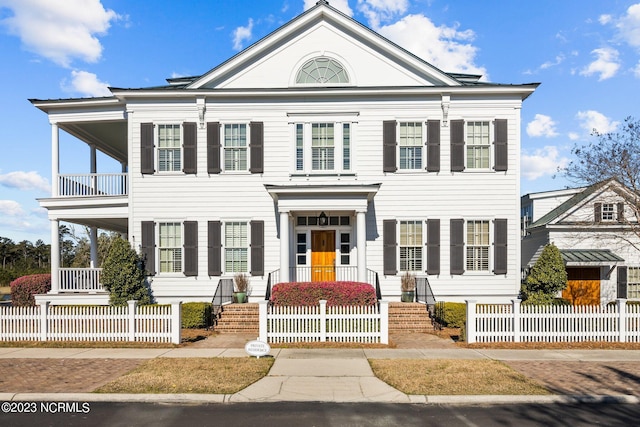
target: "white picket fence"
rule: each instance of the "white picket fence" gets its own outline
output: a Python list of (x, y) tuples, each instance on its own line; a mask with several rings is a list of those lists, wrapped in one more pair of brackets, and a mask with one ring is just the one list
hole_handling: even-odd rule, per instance
[(128, 301), (128, 306), (50, 306), (48, 302), (31, 307), (0, 307), (0, 341), (125, 341), (171, 343), (180, 344), (181, 314), (181, 303), (177, 302), (170, 305), (159, 305), (137, 306), (135, 301)]
[(365, 306), (350, 306), (328, 307), (326, 300), (320, 300), (318, 306), (274, 306), (265, 301), (260, 302), (259, 311), (259, 322), (260, 340), (264, 342), (275, 343), (308, 342), (351, 342), (388, 344), (388, 301), (380, 301), (379, 305)]
[(466, 339), (468, 343), (483, 342), (567, 342), (590, 341), (625, 342), (640, 342), (640, 305), (634, 304), (627, 305), (625, 299), (618, 299), (615, 304), (599, 306), (543, 306), (521, 305), (519, 300), (512, 300), (512, 304), (479, 304), (475, 301), (466, 301), (467, 305)]

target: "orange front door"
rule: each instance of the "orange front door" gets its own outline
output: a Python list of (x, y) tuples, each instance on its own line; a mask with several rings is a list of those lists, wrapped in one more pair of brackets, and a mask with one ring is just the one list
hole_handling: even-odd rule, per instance
[(568, 279), (566, 288), (562, 293), (562, 297), (568, 300), (574, 305), (600, 305), (600, 268), (567, 268)]
[(315, 230), (311, 232), (311, 278), (312, 282), (327, 281), (335, 281), (335, 264), (336, 258), (335, 235), (335, 231), (329, 230)]

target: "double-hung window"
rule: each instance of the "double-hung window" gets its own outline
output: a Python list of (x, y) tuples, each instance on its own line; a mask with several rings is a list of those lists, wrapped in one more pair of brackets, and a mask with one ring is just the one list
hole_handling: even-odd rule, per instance
[(413, 220), (408, 221), (400, 221), (400, 243), (399, 247), (400, 253), (400, 271), (418, 271), (422, 270), (423, 233), (423, 221)]
[(467, 222), (467, 245), (466, 250), (467, 254), (466, 259), (466, 269), (469, 271), (489, 271), (489, 250), (490, 246), (489, 227), (489, 221), (483, 220), (471, 220)]
[(611, 203), (603, 203), (602, 206), (602, 211), (601, 213), (602, 217), (602, 221), (613, 221), (615, 218), (615, 205)]
[(160, 172), (175, 171), (181, 171), (181, 125), (177, 124), (162, 124), (158, 126), (158, 169)]
[(312, 131), (312, 171), (331, 171), (335, 169), (335, 152), (334, 123), (313, 123), (311, 127)]
[(627, 289), (627, 293), (626, 298), (640, 298), (640, 267), (628, 267)]
[(399, 169), (406, 170), (422, 169), (422, 154), (423, 136), (422, 123), (418, 122), (399, 122), (399, 151), (400, 156)]
[(247, 151), (247, 124), (225, 124), (223, 132), (224, 162), (224, 167), (226, 171), (244, 171), (248, 170)]
[(353, 162), (353, 128), (352, 123), (329, 122), (294, 123), (294, 136), (295, 152), (294, 169), (296, 173), (315, 174), (337, 173), (350, 172)]
[(161, 222), (159, 225), (159, 255), (160, 261), (159, 265), (160, 273), (178, 273), (182, 271), (182, 227), (180, 222)]
[(490, 124), (488, 121), (471, 121), (467, 123), (467, 144), (466, 148), (467, 158), (467, 168), (472, 169), (488, 169), (490, 166)]
[(248, 238), (247, 234), (248, 230), (248, 226), (246, 222), (227, 222), (225, 225), (225, 237), (224, 241), (225, 255), (225, 270), (227, 273), (248, 272)]

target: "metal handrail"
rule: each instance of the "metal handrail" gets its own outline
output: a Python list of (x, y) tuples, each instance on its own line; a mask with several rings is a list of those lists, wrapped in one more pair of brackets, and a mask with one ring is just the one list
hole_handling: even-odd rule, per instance
[(233, 303), (233, 279), (229, 278), (224, 278), (219, 280), (217, 287), (212, 300), (212, 316), (215, 324), (217, 324), (217, 321), (222, 310), (222, 306), (226, 303)]
[(416, 295), (415, 293), (416, 302), (422, 302), (426, 304), (428, 312), (432, 314), (435, 307), (436, 300), (429, 282), (427, 277), (416, 277)]

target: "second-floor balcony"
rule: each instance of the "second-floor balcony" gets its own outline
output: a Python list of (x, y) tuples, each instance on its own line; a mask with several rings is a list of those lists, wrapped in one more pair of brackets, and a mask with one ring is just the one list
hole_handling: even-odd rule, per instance
[(64, 174), (58, 175), (58, 183), (57, 194), (54, 194), (55, 197), (90, 197), (113, 196), (124, 196), (128, 195), (128, 182), (126, 173), (99, 174), (95, 173), (87, 174)]

